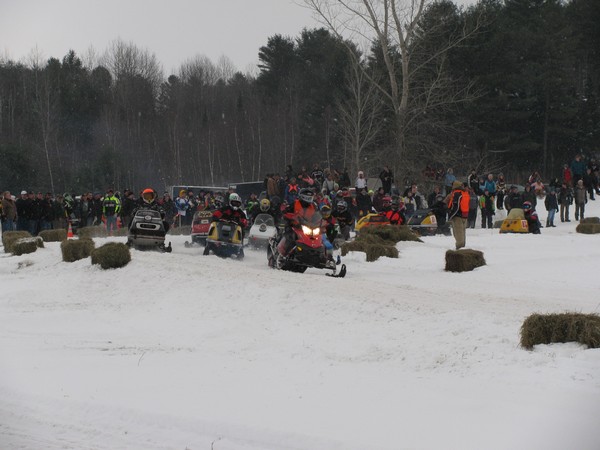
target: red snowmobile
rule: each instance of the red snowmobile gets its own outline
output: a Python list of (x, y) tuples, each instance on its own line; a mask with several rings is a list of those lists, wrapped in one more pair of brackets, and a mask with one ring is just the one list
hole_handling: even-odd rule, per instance
[(282, 240), (283, 234), (277, 236), (269, 239), (269, 244), (267, 250), (268, 263), (270, 267), (295, 272), (304, 273), (308, 267), (331, 270), (334, 272), (326, 275), (342, 278), (346, 275), (346, 267), (343, 263), (338, 274), (337, 269), (336, 261), (327, 257), (327, 253), (323, 241), (324, 237), (322, 231), (322, 216), (317, 212), (309, 218), (299, 216), (297, 223), (292, 227), (294, 243), (292, 249), (284, 256), (285, 251)]

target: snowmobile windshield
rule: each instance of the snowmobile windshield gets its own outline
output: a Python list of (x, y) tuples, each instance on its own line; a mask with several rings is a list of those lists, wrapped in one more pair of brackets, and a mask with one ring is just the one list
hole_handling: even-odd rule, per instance
[(260, 225), (264, 224), (268, 226), (275, 226), (274, 220), (272, 216), (268, 214), (258, 214), (254, 220), (254, 224)]
[(319, 212), (315, 212), (315, 213), (308, 217), (304, 216), (299, 216), (298, 221), (302, 226), (306, 226), (310, 228), (316, 228), (321, 226), (322, 220), (322, 216)]

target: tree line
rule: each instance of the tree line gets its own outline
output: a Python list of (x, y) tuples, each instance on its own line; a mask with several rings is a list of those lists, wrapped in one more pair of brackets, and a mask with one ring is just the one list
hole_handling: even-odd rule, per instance
[[(186, 60), (176, 73), (166, 76), (153, 53), (121, 40), (114, 41), (100, 57), (84, 58), (71, 51), (61, 59), (14, 61), (0, 59), (0, 183), (4, 189), (50, 189), (54, 192), (135, 188), (148, 185), (161, 189), (171, 185), (213, 185), (262, 179), (266, 173), (280, 172), (288, 164), (298, 167), (318, 162), (323, 166), (378, 173), (387, 164), (399, 175), (418, 180), (424, 167), (454, 167), (455, 172), (501, 170), (511, 178), (536, 169), (548, 178), (577, 153), (591, 154), (600, 151), (600, 3), (595, 0), (482, 0), (470, 8), (459, 8), (450, 1), (401, 0), (356, 0), (351, 11), (333, 7), (347, 2), (305, 0), (322, 18), (324, 28), (305, 29), (296, 37), (274, 35), (258, 50), (259, 64), (257, 74), (239, 72), (226, 57), (215, 63), (203, 56)], [(370, 31), (365, 45), (347, 25), (363, 19)], [(400, 16), (400, 3), (412, 3), (412, 15)]]

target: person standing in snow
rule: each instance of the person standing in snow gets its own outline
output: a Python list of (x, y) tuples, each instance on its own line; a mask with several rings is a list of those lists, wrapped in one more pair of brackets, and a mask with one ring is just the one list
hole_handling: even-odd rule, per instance
[(113, 231), (117, 231), (117, 218), (121, 208), (121, 203), (119, 199), (114, 195), (113, 189), (108, 189), (106, 194), (102, 202), (103, 214), (106, 220), (106, 228), (109, 235), (111, 235)]
[(584, 220), (585, 206), (587, 202), (587, 192), (582, 179), (578, 179), (576, 187), (574, 192), (575, 210), (575, 220)]
[(556, 195), (556, 191), (552, 188), (549, 193), (546, 197), (544, 202), (548, 215), (546, 225), (546, 227), (555, 227), (554, 222), (555, 213), (558, 211), (558, 200)]
[(447, 198), (447, 202), (449, 214), (449, 220), (452, 224), (456, 247), (457, 250), (466, 246), (466, 231), (467, 219), (469, 215), (469, 209), (470, 197), (463, 184), (458, 181), (454, 181), (452, 185), (452, 190)]
[(479, 204), (481, 212), (481, 216), (482, 228), (486, 228), (493, 229), (493, 217), (495, 213), (494, 198), (490, 191), (486, 188), (483, 195), (479, 199)]

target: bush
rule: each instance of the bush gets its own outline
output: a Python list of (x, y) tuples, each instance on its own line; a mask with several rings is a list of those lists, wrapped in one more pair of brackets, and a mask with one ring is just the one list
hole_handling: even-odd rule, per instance
[(169, 230), (168, 234), (173, 235), (190, 235), (191, 233), (191, 226), (182, 226), (178, 227), (171, 227)]
[(94, 241), (90, 239), (80, 238), (78, 239), (66, 240), (61, 243), (62, 257), (64, 262), (72, 262), (86, 258), (90, 256), (95, 247)]
[(581, 224), (600, 224), (600, 218), (596, 217), (587, 217), (589, 218), (585, 218), (580, 221)]
[(63, 229), (54, 229), (52, 230), (44, 230), (39, 233), (39, 237), (41, 237), (44, 242), (59, 242), (63, 241), (67, 239), (67, 230)]
[[(12, 244), (12, 248), (11, 253), (18, 256), (35, 252), (38, 247), (43, 248), (43, 242), (41, 238), (37, 237), (25, 237), (17, 240)], [(41, 241), (41, 246), (39, 245)]]
[(79, 238), (88, 239), (106, 237), (108, 236), (108, 234), (105, 227), (101, 225), (94, 226), (79, 228), (77, 231), (77, 235)]
[(447, 250), (445, 258), (446, 264), (445, 269), (446, 271), (459, 272), (471, 271), (478, 267), (486, 265), (484, 254), (480, 251), (468, 249), (461, 249), (459, 250)]
[(390, 241), (386, 241), (375, 235), (370, 235), (366, 236), (362, 236), (351, 242), (344, 243), (341, 248), (342, 257), (346, 255), (351, 251), (358, 251), (366, 253), (366, 259), (368, 262), (372, 262), (383, 256), (393, 258), (398, 258), (398, 251), (394, 244), (391, 244)]
[(576, 228), (576, 232), (578, 233), (587, 234), (596, 234), (600, 233), (600, 224), (596, 223), (587, 223), (581, 222), (583, 223), (578, 224)]
[(4, 248), (5, 253), (12, 253), (12, 247), (15, 242), (19, 239), (24, 238), (30, 238), (33, 236), (29, 232), (25, 231), (9, 231), (2, 233), (2, 241)]
[(566, 313), (558, 314), (533, 314), (526, 319), (521, 328), (521, 346), (527, 349), (532, 349), (534, 345), (543, 344), (573, 342), (578, 342), (590, 348), (596, 348), (600, 347), (600, 316), (596, 314)]
[(375, 226), (362, 228), (358, 237), (361, 238), (364, 236), (374, 235), (380, 237), (383, 241), (388, 241), (395, 245), (397, 242), (404, 241), (411, 241), (422, 242), (419, 238), (408, 226), (400, 225), (387, 225), (383, 226)]
[(126, 244), (121, 243), (111, 242), (100, 247), (92, 252), (92, 264), (99, 264), (103, 269), (118, 268), (126, 266), (131, 260), (131, 256), (129, 248)]
[(371, 262), (376, 261), (380, 257), (398, 258), (398, 251), (396, 247), (391, 245), (379, 244), (372, 244), (367, 246), (366, 251), (366, 258), (367, 262)]

